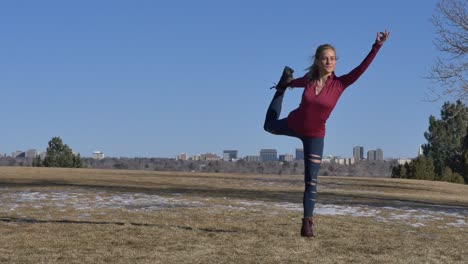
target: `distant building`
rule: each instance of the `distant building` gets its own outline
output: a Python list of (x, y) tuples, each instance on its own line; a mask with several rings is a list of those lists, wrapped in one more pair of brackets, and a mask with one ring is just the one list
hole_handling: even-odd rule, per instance
[(399, 158), (398, 157), (397, 162), (399, 165), (404, 165), (406, 163), (410, 164), (409, 163), (413, 160), (410, 158)]
[(332, 162), (336, 164), (345, 165), (351, 165), (355, 163), (355, 161), (354, 157), (348, 158), (350, 157), (341, 157), (327, 156), (322, 159), (322, 163), (328, 163)]
[(298, 160), (304, 160), (304, 153), (303, 148), (296, 148), (295, 153), (295, 159)]
[(92, 154), (92, 158), (95, 159), (99, 160), (104, 159), (105, 156), (103, 152), (101, 151), (94, 151)]
[(382, 161), (384, 160), (383, 154), (383, 150), (379, 148), (380, 149), (374, 150), (369, 150), (367, 153), (367, 160)]
[(335, 157), (331, 155), (327, 155), (322, 158), (322, 163), (331, 163), (335, 158)]
[(384, 157), (383, 150), (379, 148), (376, 150), (376, 160), (381, 161), (385, 160), (384, 159)]
[(223, 153), (223, 160), (228, 161), (230, 161), (238, 159), (238, 151), (236, 150), (224, 150)]
[(352, 165), (356, 162), (354, 157), (350, 158), (346, 158), (346, 163), (345, 161), (346, 165)]
[(353, 157), (355, 161), (363, 160), (364, 158), (364, 147), (362, 146), (355, 146), (353, 149)]
[(374, 150), (369, 150), (367, 153), (367, 160), (376, 160), (376, 151)]
[(334, 161), (336, 164), (345, 165), (346, 163), (346, 159), (344, 158), (335, 158)]
[(279, 155), (279, 161), (285, 161), (290, 162), (294, 160), (294, 156), (290, 154), (286, 154), (282, 155)]
[(213, 161), (214, 161), (222, 159), (217, 155), (212, 153), (204, 153), (206, 154), (201, 154), (200, 156), (200, 160)]
[(187, 158), (188, 158), (186, 153), (183, 153), (179, 154), (176, 158), (176, 160), (187, 160)]
[(30, 150), (26, 151), (25, 156), (28, 158), (33, 158), (39, 155), (39, 152), (35, 149), (28, 149)]
[(22, 158), (26, 157), (26, 153), (23, 151), (16, 151), (12, 153), (12, 157), (15, 158)]
[(422, 156), (423, 154), (423, 149), (421, 144), (418, 151), (418, 156)]
[(261, 149), (260, 152), (260, 160), (263, 161), (277, 161), (278, 159), (277, 154), (277, 150), (275, 149)]
[(251, 156), (246, 156), (245, 159), (246, 161), (259, 162), (260, 160), (260, 156), (255, 156), (249, 155)]
[(201, 159), (201, 158), (200, 154), (196, 154), (198, 155), (194, 155), (188, 159), (191, 159), (189, 160), (197, 161)]

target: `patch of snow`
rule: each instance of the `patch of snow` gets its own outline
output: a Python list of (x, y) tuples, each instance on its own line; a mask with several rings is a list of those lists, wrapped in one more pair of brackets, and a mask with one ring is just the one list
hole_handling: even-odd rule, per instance
[(461, 227), (463, 227), (468, 226), (468, 223), (463, 219), (457, 219), (456, 222), (452, 223), (447, 223), (448, 226)]
[(409, 223), (407, 224), (413, 227), (421, 227), (426, 225), (422, 223), (421, 223)]
[(121, 209), (126, 209), (132, 211), (150, 211), (159, 210), (164, 208), (183, 207), (200, 207), (202, 203), (195, 201), (188, 201), (180, 199), (166, 198), (156, 195), (137, 193), (122, 193), (114, 194), (102, 192), (98, 195), (88, 190), (75, 189), (71, 191), (66, 190), (62, 191), (44, 192), (31, 191), (27, 190), (18, 192), (4, 192), (0, 194), (0, 212), (8, 208), (9, 211), (14, 211), (22, 207), (32, 207), (36, 208), (49, 207), (56, 207), (58, 211), (65, 211), (62, 207), (71, 207), (76, 210), (90, 210), (102, 208)]

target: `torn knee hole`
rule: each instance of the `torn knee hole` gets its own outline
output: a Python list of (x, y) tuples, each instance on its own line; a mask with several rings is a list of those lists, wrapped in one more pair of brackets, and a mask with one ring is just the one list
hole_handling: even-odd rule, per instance
[(321, 156), (313, 154), (310, 154), (309, 156), (309, 160), (314, 163), (321, 163)]
[(318, 185), (314, 182), (305, 182), (309, 185), (314, 186)]

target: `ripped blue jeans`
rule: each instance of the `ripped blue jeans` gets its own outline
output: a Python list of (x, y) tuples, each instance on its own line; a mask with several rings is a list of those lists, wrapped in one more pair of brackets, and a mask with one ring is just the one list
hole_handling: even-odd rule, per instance
[(324, 138), (312, 138), (301, 136), (288, 127), (286, 118), (278, 119), (280, 115), (284, 93), (276, 92), (268, 108), (265, 120), (264, 127), (265, 131), (269, 132), (276, 135), (284, 135), (298, 138), (303, 142), (304, 158), (304, 179), (305, 189), (303, 199), (304, 217), (312, 217), (313, 215), (317, 195), (318, 173), (320, 169), (322, 159), (324, 144)]

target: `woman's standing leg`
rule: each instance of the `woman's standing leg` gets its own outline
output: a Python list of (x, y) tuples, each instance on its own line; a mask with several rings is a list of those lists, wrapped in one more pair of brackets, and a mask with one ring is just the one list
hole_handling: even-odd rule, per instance
[(316, 201), (317, 195), (318, 174), (320, 169), (322, 159), (324, 144), (324, 138), (303, 138), (304, 154), (304, 167), (305, 169), (304, 176), (305, 189), (303, 199), (304, 213), (304, 217), (302, 223), (301, 236), (310, 237), (314, 237), (313, 228), (313, 213)]

